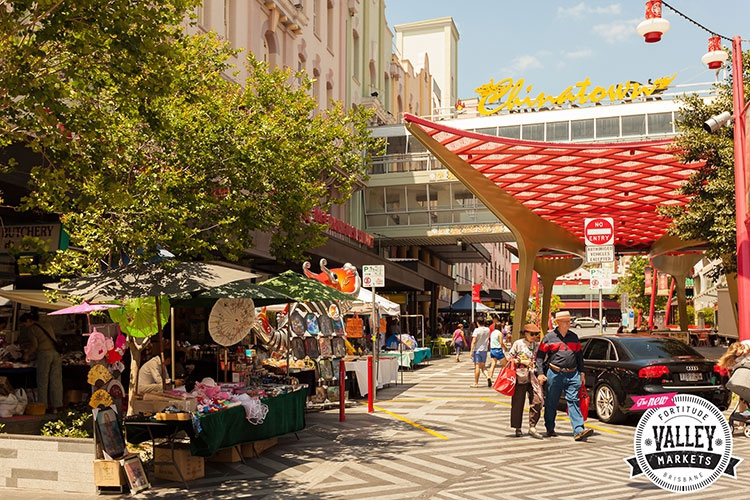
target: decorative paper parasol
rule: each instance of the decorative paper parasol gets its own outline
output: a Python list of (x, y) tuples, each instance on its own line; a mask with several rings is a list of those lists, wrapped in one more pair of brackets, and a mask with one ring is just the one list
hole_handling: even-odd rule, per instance
[(110, 309), (115, 309), (122, 306), (118, 304), (102, 303), (91, 303), (84, 301), (80, 304), (76, 305), (48, 313), (48, 315), (82, 314), (86, 314), (89, 327), (91, 324), (90, 313), (93, 312), (102, 311)]
[(209, 333), (214, 341), (223, 346), (230, 346), (238, 343), (249, 333), (255, 322), (255, 306), (252, 299), (247, 298), (245, 299), (219, 299), (212, 309), (209, 318), (208, 325)]
[[(119, 324), (122, 331), (131, 337), (144, 338), (152, 336), (158, 332), (159, 325), (157, 325), (155, 298), (147, 297), (149, 298), (138, 298), (125, 301), (119, 309), (109, 311), (110, 318)], [(170, 312), (170, 306), (168, 297), (164, 296), (159, 296), (160, 325), (164, 325), (168, 321)]]

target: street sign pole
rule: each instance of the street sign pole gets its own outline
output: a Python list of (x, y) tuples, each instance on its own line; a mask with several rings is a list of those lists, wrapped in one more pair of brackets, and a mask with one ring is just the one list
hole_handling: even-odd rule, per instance
[[(370, 383), (369, 394), (374, 402), (376, 396), (379, 367), (379, 358), (378, 341), (380, 320), (376, 305), (376, 298), (375, 291), (376, 287), (383, 287), (385, 279), (384, 265), (364, 265), (362, 278), (364, 288), (371, 288), (372, 298), (371, 330), (372, 350), (372, 363), (368, 365), (371, 384)], [(368, 412), (372, 412), (372, 405), (369, 405)]]

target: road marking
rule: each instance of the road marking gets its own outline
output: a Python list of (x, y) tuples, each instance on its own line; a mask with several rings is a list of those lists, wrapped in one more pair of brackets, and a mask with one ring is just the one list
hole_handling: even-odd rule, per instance
[[(427, 433), (444, 440), (448, 440), (449, 438), (439, 433), (425, 427), (415, 422), (395, 413), (378, 406), (372, 406), (376, 410), (382, 412), (395, 418), (411, 425)], [(367, 404), (363, 402), (362, 404)]]

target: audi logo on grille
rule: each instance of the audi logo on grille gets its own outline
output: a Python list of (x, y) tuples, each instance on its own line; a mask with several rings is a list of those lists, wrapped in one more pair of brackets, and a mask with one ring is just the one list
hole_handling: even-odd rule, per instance
[(696, 372), (700, 370), (698, 366), (693, 365), (690, 365), (686, 366), (686, 371), (691, 371)]

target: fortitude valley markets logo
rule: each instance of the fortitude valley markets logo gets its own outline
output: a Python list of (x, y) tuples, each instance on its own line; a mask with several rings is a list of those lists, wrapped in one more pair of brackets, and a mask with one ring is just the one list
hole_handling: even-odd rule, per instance
[(743, 459), (731, 456), (733, 444), (730, 425), (719, 409), (709, 401), (693, 395), (671, 393), (652, 396), (634, 397), (636, 408), (648, 408), (641, 418), (636, 429), (634, 440), (635, 456), (624, 460), (631, 466), (631, 479), (644, 473), (655, 485), (672, 492), (695, 492), (710, 486), (724, 474), (736, 479), (735, 468)]

